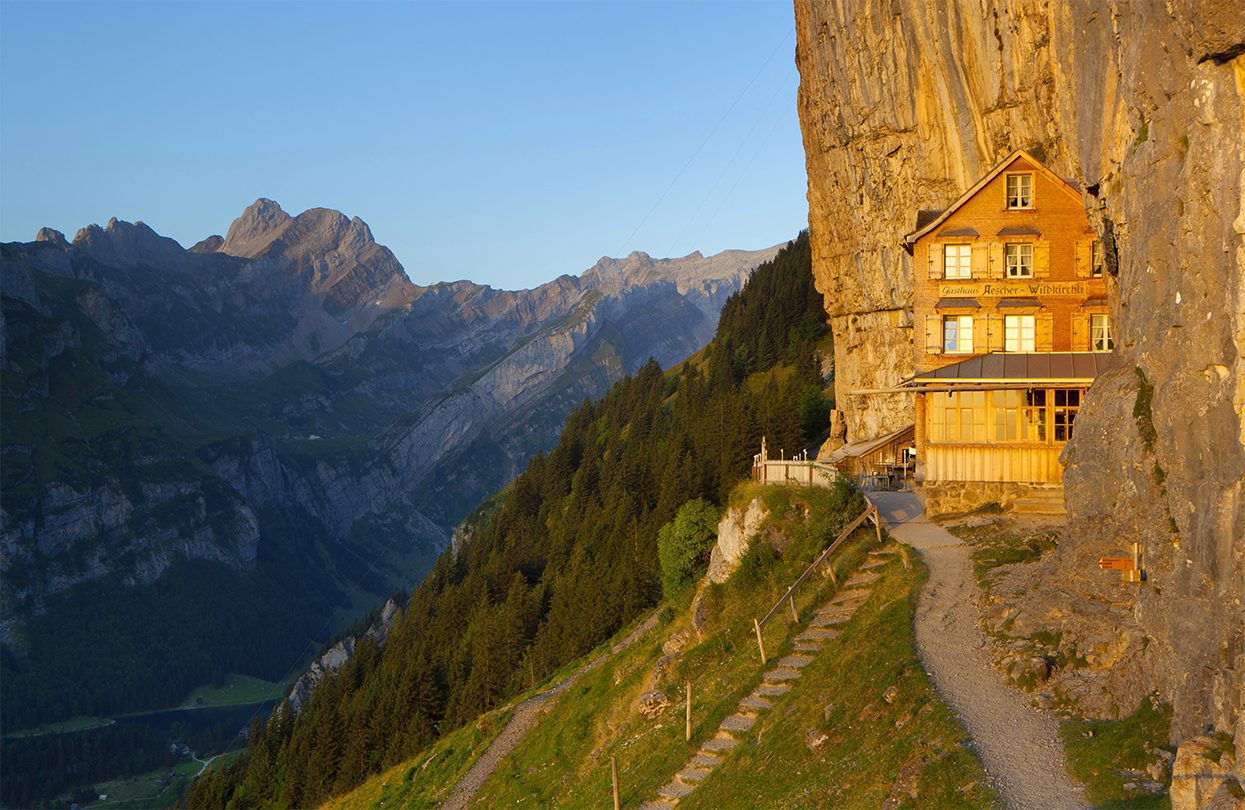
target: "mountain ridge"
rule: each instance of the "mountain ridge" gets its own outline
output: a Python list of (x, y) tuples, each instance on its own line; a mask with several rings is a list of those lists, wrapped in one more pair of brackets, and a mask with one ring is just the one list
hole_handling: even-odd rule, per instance
[[(187, 249), (143, 224), (116, 220), (80, 229), (73, 242), (47, 227), (32, 242), (0, 244), (3, 330), (5, 466), (0, 528), (5, 577), (0, 597), (0, 635), (7, 653), (42, 661), (30, 621), (52, 609), (41, 628), (63, 613), (65, 594), (89, 583), (116, 583), (112, 598), (125, 600), (124, 588), (150, 589), (188, 561), (203, 560), (248, 576), (301, 556), (326, 600), (340, 598), (358, 583), (378, 600), (420, 573), (461, 516), (555, 439), (566, 412), (654, 356), (667, 365), (696, 349), (711, 333), (722, 303), (750, 271), (739, 253), (688, 271), (670, 259), (640, 280), (606, 294), (578, 276), (562, 275), (529, 291), (504, 291), (466, 281), (418, 286), (362, 221), (324, 208), (290, 216), (262, 198), (232, 224), (229, 237), (208, 238)], [(46, 716), (92, 710), (71, 700)], [(702, 278), (681, 292), (674, 276)], [(749, 253), (759, 264), (777, 248)]]

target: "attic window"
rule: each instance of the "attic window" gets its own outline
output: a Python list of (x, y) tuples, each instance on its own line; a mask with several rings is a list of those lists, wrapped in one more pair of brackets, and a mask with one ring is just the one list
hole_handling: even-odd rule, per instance
[(1006, 174), (1007, 209), (1028, 209), (1033, 207), (1033, 176), (1030, 172), (1021, 174)]

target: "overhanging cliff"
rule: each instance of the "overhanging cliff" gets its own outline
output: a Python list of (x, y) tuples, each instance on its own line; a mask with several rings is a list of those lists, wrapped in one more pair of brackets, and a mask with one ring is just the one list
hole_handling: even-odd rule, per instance
[[(1110, 605), (1118, 651), (1111, 674), (1088, 672), (1087, 701), (1105, 712), (1126, 710), (1152, 688), (1175, 704), (1177, 738), (1214, 727), (1236, 733), (1240, 763), (1245, 745), (1245, 403), (1245, 10), (1232, 0), (1050, 3), (1033, 0), (928, 3), (917, 0), (796, 0), (797, 62), (801, 75), (799, 108), (806, 150), (814, 275), (826, 301), (835, 337), (838, 397), (853, 441), (911, 420), (910, 398), (851, 393), (891, 385), (911, 373), (911, 261), (899, 245), (920, 209), (943, 208), (1009, 151), (1022, 147), (1082, 187), (1089, 218), (1104, 241), (1117, 343), (1111, 368), (1090, 391), (1065, 456), (1069, 535), (1039, 576), (1046, 599), (1035, 598), (1030, 624), (1059, 623), (1075, 634), (1078, 601)], [(1089, 567), (1098, 554), (1118, 552), (1136, 539), (1144, 545), (1150, 581), (1139, 588), (1110, 581)], [(1066, 597), (1062, 610), (1040, 608)]]

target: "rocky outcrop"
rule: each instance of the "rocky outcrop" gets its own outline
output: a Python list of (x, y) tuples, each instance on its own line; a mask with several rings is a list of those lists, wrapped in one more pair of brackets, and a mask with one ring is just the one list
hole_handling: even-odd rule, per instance
[[(286, 699), (293, 714), (297, 715), (318, 684), (332, 676), (353, 657), (359, 639), (352, 635), (347, 635), (332, 645), (313, 661), (293, 685)], [(363, 635), (383, 649), (390, 631), (400, 615), (399, 607), (393, 599), (389, 599), (384, 604), (379, 615)]]
[(754, 498), (744, 510), (734, 507), (728, 509), (719, 523), (716, 542), (711, 552), (707, 576), (710, 581), (716, 583), (725, 582), (736, 569), (757, 535), (761, 525), (770, 513), (759, 496)]
[[(799, 108), (806, 150), (814, 273), (825, 297), (835, 337), (838, 403), (846, 412), (849, 440), (892, 428), (912, 417), (903, 398), (859, 397), (852, 391), (887, 386), (910, 372), (911, 261), (898, 245), (921, 209), (943, 208), (1010, 150), (1024, 148), (1082, 188), (1092, 225), (1103, 240), (1117, 341), (1113, 365), (1088, 394), (1065, 458), (1069, 533), (1046, 562), (1049, 583), (1066, 583), (1066, 615), (1050, 620), (1075, 622), (1078, 605), (1110, 603), (1120, 633), (1130, 640), (1118, 658), (1139, 690), (1114, 695), (1125, 712), (1151, 687), (1176, 706), (1173, 734), (1179, 739), (1213, 725), (1245, 744), (1245, 366), (1245, 15), (1239, 3), (1215, 0), (1059, 3), (879, 0), (851, 3), (796, 0)], [(1100, 554), (1121, 552), (1133, 540), (1143, 543), (1149, 576), (1146, 585), (1122, 587), (1085, 565)]]

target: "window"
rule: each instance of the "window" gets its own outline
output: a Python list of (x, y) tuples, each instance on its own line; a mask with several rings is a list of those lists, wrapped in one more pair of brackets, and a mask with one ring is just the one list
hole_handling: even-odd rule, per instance
[(933, 394), (929, 396), (930, 416), (930, 440), (936, 442), (954, 441), (971, 442), (982, 442), (986, 441), (985, 404), (986, 391), (946, 393)]
[(1033, 174), (1010, 174), (1006, 176), (1007, 204), (1007, 209), (1025, 209), (1033, 207)]
[(1080, 406), (1082, 390), (1078, 389), (1055, 389), (1054, 394), (1054, 438), (1056, 442), (1066, 442), (1071, 438), (1075, 419)]
[(1033, 278), (1033, 245), (1026, 243), (1018, 244), (1005, 244), (1006, 274), (1008, 278)]
[(971, 278), (971, 244), (950, 244), (943, 246), (944, 254), (944, 277), (950, 279), (966, 279)]
[(1004, 317), (1005, 352), (1035, 352), (1035, 315), (1008, 315)]
[(1114, 344), (1111, 332), (1109, 314), (1091, 314), (1090, 321), (1091, 350), (1095, 352), (1106, 352), (1113, 350)]
[(945, 353), (973, 353), (973, 317), (969, 315), (957, 315), (955, 316), (943, 316), (943, 347)]
[(1096, 278), (1101, 278), (1103, 275), (1103, 256), (1101, 242), (1098, 240), (1093, 240), (1091, 244), (1090, 276)]
[(994, 440), (1000, 442), (1016, 441), (1023, 442), (1045, 442), (1047, 434), (1046, 418), (1047, 410), (1047, 398), (1045, 389), (1023, 391), (1017, 390), (1002, 390), (993, 393)]

